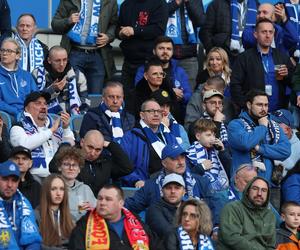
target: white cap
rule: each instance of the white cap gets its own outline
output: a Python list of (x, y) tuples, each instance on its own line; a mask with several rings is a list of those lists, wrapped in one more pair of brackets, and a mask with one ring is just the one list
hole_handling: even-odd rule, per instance
[(185, 183), (182, 176), (175, 173), (171, 173), (173, 174), (170, 174), (166, 176), (165, 177), (163, 181), (163, 183), (162, 187), (163, 187), (170, 183), (177, 183), (182, 186), (185, 187)]

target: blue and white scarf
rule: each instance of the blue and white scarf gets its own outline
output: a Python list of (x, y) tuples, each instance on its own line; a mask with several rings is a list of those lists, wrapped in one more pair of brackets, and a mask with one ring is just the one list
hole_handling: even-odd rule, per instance
[[(16, 194), (14, 195), (12, 203), (13, 207), (13, 218), (8, 215), (3, 204), (3, 200), (0, 196), (0, 249), (12, 249), (16, 250), (20, 249), (19, 246), (24, 246), (29, 244), (41, 242), (42, 240), (40, 235), (39, 230), (32, 215), (32, 208), (28, 200), (17, 190)], [(17, 218), (21, 221), (20, 228), (17, 228), (15, 224), (16, 220), (16, 216), (21, 216)], [(14, 232), (14, 231), (18, 230), (20, 233), (20, 238), (16, 240)]]
[[(232, 25), (232, 29), (230, 47), (231, 50), (238, 50), (239, 52), (243, 52), (243, 48), (240, 41), (241, 40), (241, 36), (239, 32), (239, 14), (243, 15), (241, 12), (240, 5), (239, 5), (237, 0), (231, 0), (231, 5)], [(245, 26), (247, 27), (251, 27), (255, 26), (256, 22), (257, 8), (255, 0), (247, 0), (247, 7), (246, 20)], [(242, 17), (240, 16), (240, 18), (244, 18)]]
[(205, 174), (204, 174), (209, 180), (211, 188), (215, 191), (221, 191), (227, 189), (229, 185), (229, 181), (227, 175), (215, 149), (214, 148), (208, 149), (204, 148), (198, 141), (195, 141), (191, 146), (186, 152), (187, 152), (187, 157), (193, 165), (197, 166), (203, 163), (205, 159), (206, 160), (211, 160), (212, 164), (212, 168), (208, 170), (205, 170)]
[[(183, 44), (183, 41), (181, 35), (181, 23), (180, 16), (181, 18), (180, 12), (180, 8), (179, 8), (170, 16), (169, 16), (166, 29), (166, 36), (170, 37), (173, 40), (174, 44)], [(184, 5), (184, 12), (185, 24), (186, 30), (188, 34), (188, 43), (192, 44), (196, 44), (199, 42), (197, 34), (198, 34), (199, 29), (195, 30), (193, 24), (188, 15), (188, 13), (186, 8)], [(167, 3), (174, 1), (172, 0), (166, 0)]]
[(114, 112), (110, 111), (106, 104), (102, 101), (100, 105), (100, 109), (110, 118), (110, 124), (112, 129), (112, 133), (113, 141), (119, 143), (120, 143), (121, 140), (124, 134), (123, 132), (121, 120), (121, 114), (123, 110), (123, 109), (122, 105), (118, 111), (119, 112)]
[[(194, 187), (196, 183), (196, 181), (192, 176), (189, 170), (187, 168), (186, 170), (183, 176), (182, 175), (183, 179), (184, 179), (186, 192), (183, 198), (185, 200), (192, 197), (201, 199), (200, 198), (195, 195), (201, 195), (199, 194), (195, 194), (194, 191)], [(159, 175), (156, 179), (156, 184), (158, 185), (160, 193), (160, 196), (163, 197), (162, 188), (163, 182), (166, 175), (165, 171), (163, 170), (162, 170)]]
[[(290, 2), (290, 0), (285, 0), (285, 9), (287, 13), (288, 18), (294, 26), (297, 31), (298, 39), (300, 41), (300, 28), (299, 11), (299, 4), (296, 5)], [(297, 47), (294, 53), (294, 56), (300, 58), (300, 42), (297, 42)]]
[(169, 121), (170, 123), (169, 128), (171, 132), (176, 138), (178, 144), (182, 144), (183, 141), (181, 137), (180, 130), (180, 125), (178, 123), (170, 113), (169, 115)]
[[(177, 232), (179, 240), (180, 250), (194, 250), (193, 242), (192, 241), (188, 233), (187, 233), (181, 226), (177, 228)], [(198, 242), (198, 246), (197, 250), (214, 250), (213, 244), (208, 236), (200, 234), (199, 237)]]
[[(81, 101), (78, 93), (77, 86), (76, 74), (66, 78), (67, 82), (69, 102), (70, 106), (70, 111), (68, 111), (74, 115), (78, 115), (79, 113), (79, 109), (78, 109), (81, 105)], [(44, 91), (46, 87), (46, 75), (47, 73), (44, 67), (44, 66), (37, 68), (37, 79), (36, 77), (37, 86), (40, 91)], [(51, 99), (50, 103), (48, 105), (48, 112), (51, 113), (58, 113), (63, 110), (62, 109), (57, 98), (53, 98), (55, 99)]]
[[(227, 129), (224, 123), (225, 122), (221, 122), (220, 133), (220, 139), (224, 145), (224, 146), (228, 145), (228, 136)], [(212, 119), (208, 114), (206, 111), (203, 114), (203, 118), (207, 119), (212, 120)]]
[[(41, 167), (47, 169), (47, 166), (45, 158), (44, 150), (42, 145), (39, 145), (41, 146), (35, 148), (31, 151), (33, 163), (32, 168), (39, 168)], [(33, 135), (37, 133), (38, 133), (38, 129), (29, 115), (28, 117), (26, 112), (23, 112), (20, 121), (27, 135)], [(53, 139), (57, 139), (55, 140), (61, 141), (63, 136), (63, 128), (60, 126), (52, 135)], [(46, 121), (46, 127), (51, 129), (52, 125), (52, 120), (48, 115), (47, 123)]]
[(96, 43), (96, 39), (98, 35), (98, 29), (99, 19), (101, 7), (101, 0), (93, 0), (92, 3), (93, 3), (92, 10), (92, 16), (90, 17), (88, 12), (87, 1), (89, 0), (81, 0), (81, 9), (79, 15), (80, 15), (79, 20), (67, 34), (71, 41), (81, 44), (82, 42), (82, 34), (84, 29), (85, 23), (86, 23), (88, 18), (91, 18), (91, 21), (88, 34), (85, 41), (84, 40), (84, 44), (88, 44), (95, 45)]
[(37, 38), (33, 37), (28, 46), (28, 49), (26, 44), (18, 34), (13, 38), (19, 43), (19, 44), (21, 48), (21, 55), (22, 55), (19, 61), (19, 64), (22, 69), (26, 71), (28, 70), (28, 65), (31, 73), (36, 67), (43, 66), (44, 57), (44, 53), (43, 48)]
[(170, 135), (170, 131), (169, 128), (168, 128), (162, 124), (159, 125), (158, 131), (159, 133), (161, 132), (163, 136), (167, 140), (164, 142), (163, 143), (154, 131), (142, 120), (140, 120), (140, 124), (148, 140), (150, 141), (151, 145), (159, 157), (161, 158), (163, 148), (165, 147), (167, 142), (169, 141), (167, 137)]

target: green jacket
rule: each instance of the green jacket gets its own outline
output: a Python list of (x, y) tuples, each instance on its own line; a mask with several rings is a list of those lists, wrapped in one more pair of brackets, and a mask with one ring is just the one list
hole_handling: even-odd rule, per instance
[(264, 206), (257, 208), (248, 200), (248, 191), (255, 180), (260, 179), (265, 180), (260, 177), (255, 177), (247, 186), (244, 191), (242, 200), (229, 203), (223, 208), (220, 219), (220, 226), (218, 246), (217, 249), (224, 250), (260, 250), (275, 249), (276, 237), (276, 233), (275, 226), (276, 222), (275, 217), (272, 211), (268, 206), (270, 194), (270, 190), (268, 193), (267, 201)]
[[(112, 48), (109, 43), (110, 43), (114, 40), (115, 36), (115, 30), (117, 25), (118, 19), (117, 10), (118, 12), (117, 1), (115, 0), (101, 0), (101, 9), (98, 27), (99, 32), (104, 33), (109, 37), (109, 42), (107, 45), (99, 49), (104, 62), (106, 73), (106, 78), (109, 79), (113, 74), (115, 70), (115, 66), (112, 54)], [(70, 51), (71, 47), (70, 41), (66, 34), (74, 26), (68, 22), (70, 15), (80, 11), (81, 0), (60, 0), (60, 3), (52, 20), (51, 24), (53, 31), (63, 35), (61, 42), (61, 46), (67, 49), (68, 53)]]

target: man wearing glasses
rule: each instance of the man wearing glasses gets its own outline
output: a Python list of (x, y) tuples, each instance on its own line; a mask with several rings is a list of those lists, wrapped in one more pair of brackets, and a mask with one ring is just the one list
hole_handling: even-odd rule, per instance
[(25, 99), (26, 95), (33, 91), (37, 90), (36, 84), (30, 73), (23, 70), (18, 66), (18, 62), (20, 58), (20, 52), (21, 52), (19, 44), (15, 40), (11, 38), (6, 38), (1, 45), (0, 54), (0, 110), (7, 112), (13, 119), (17, 119), (17, 115), (22, 112)]
[(134, 166), (134, 171), (130, 174), (122, 178), (124, 186), (128, 186), (143, 187), (146, 179), (149, 179), (150, 175), (162, 169), (161, 158), (162, 149), (168, 144), (177, 144), (176, 139), (174, 135), (170, 133), (170, 130), (161, 123), (162, 119), (162, 113), (160, 105), (155, 100), (146, 100), (141, 106), (140, 117), (140, 121), (136, 128), (133, 129), (125, 134), (121, 141), (121, 146), (128, 155)]

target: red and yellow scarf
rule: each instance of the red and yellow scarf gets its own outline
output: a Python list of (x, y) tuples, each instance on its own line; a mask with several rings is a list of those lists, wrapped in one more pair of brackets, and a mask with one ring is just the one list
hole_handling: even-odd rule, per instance
[[(86, 231), (86, 250), (110, 250), (110, 242), (109, 231), (106, 223), (104, 219), (94, 210), (89, 214)], [(149, 250), (149, 239), (146, 233), (138, 219), (128, 210), (125, 208), (123, 208), (122, 211), (125, 216), (124, 221), (124, 227), (128, 238), (133, 250)]]

